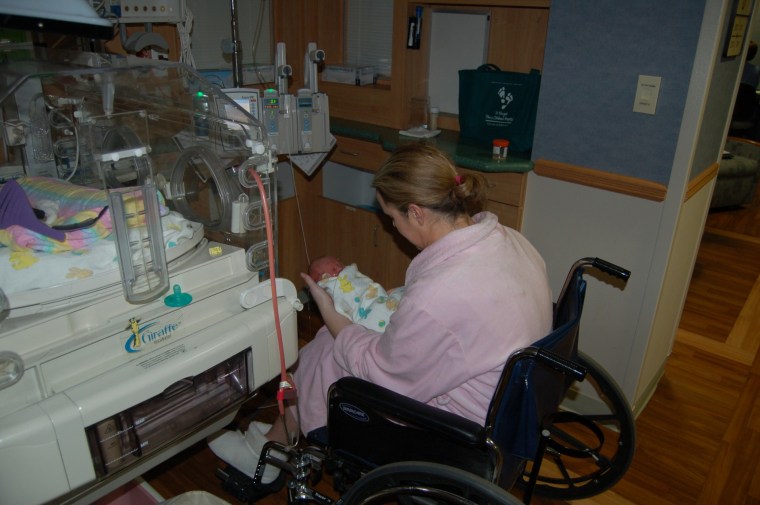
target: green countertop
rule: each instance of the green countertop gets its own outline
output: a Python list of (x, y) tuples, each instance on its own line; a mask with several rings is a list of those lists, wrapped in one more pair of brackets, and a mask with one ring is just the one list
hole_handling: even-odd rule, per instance
[(440, 135), (427, 139), (418, 139), (400, 135), (396, 129), (336, 118), (330, 118), (330, 129), (333, 134), (377, 143), (381, 145), (384, 150), (391, 152), (401, 145), (406, 143), (424, 141), (430, 142), (449, 154), (457, 166), (484, 172), (527, 172), (532, 170), (533, 166), (528, 153), (514, 153), (510, 151), (505, 161), (493, 161), (491, 146), (468, 139), (460, 138), (458, 131), (442, 130)]

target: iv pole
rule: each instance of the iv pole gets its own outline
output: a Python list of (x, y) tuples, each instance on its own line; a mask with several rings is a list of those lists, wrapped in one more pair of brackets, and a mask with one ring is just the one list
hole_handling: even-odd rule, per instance
[(233, 86), (237, 88), (242, 86), (242, 80), (241, 49), (240, 47), (238, 21), (238, 13), (237, 0), (230, 0), (231, 19), (232, 41), (233, 50), (232, 57), (232, 68)]

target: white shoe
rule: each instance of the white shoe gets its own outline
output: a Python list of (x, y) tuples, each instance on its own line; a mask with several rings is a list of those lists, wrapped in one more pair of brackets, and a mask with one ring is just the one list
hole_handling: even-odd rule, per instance
[[(272, 427), (263, 423), (252, 422), (247, 433), (243, 435), (240, 431), (223, 431), (208, 440), (209, 447), (219, 458), (253, 479), (263, 446), (268, 441), (262, 430)], [(270, 464), (265, 467), (262, 477), (262, 484), (269, 484), (279, 477), (280, 469)], [(269, 451), (274, 456), (283, 460), (287, 459), (286, 455), (278, 451)]]
[[(245, 435), (245, 439), (251, 450), (260, 455), (263, 450), (263, 446), (270, 441), (266, 436), (271, 428), (270, 424), (263, 423), (254, 421), (250, 423)], [(262, 483), (265, 484), (272, 482), (277, 478), (280, 472), (280, 468), (269, 463), (265, 468), (262, 477)], [(269, 454), (274, 457), (284, 461), (288, 459), (287, 455), (277, 450), (270, 450)]]

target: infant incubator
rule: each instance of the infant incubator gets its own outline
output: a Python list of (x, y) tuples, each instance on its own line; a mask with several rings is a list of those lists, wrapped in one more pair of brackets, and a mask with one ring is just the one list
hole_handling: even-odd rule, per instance
[[(184, 65), (116, 56), (23, 49), (0, 52), (0, 319), (0, 504), (88, 503), (230, 423), (241, 404), (265, 383), (284, 372), (297, 359), (296, 312), (300, 307), (293, 284), (274, 275), (271, 208), (276, 204), (275, 156), (258, 121), (222, 92)], [(246, 249), (206, 240), (204, 229), (246, 244)]]

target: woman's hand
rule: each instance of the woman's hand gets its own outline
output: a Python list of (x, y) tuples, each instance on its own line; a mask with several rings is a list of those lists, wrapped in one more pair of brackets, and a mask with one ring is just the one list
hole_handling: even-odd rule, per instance
[(309, 289), (312, 298), (317, 305), (327, 328), (334, 337), (346, 326), (352, 324), (351, 320), (336, 311), (331, 296), (308, 275), (304, 273), (300, 273), (301, 277), (306, 283)]
[(322, 313), (323, 307), (333, 307), (334, 311), (333, 301), (329, 294), (316, 282), (308, 275), (304, 273), (300, 273), (301, 276), (308, 286), (311, 297), (315, 302)]

